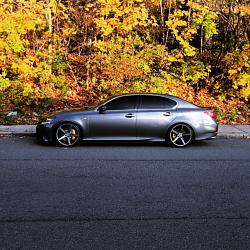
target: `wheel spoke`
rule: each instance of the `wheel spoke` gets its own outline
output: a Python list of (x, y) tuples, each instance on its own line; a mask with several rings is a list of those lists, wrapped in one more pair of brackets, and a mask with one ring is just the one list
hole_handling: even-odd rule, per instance
[(64, 135), (61, 137), (57, 139), (60, 141), (66, 138), (68, 136)]
[(186, 145), (186, 143), (183, 138), (183, 137), (180, 138), (184, 147), (185, 143)]
[(63, 130), (61, 126), (59, 129), (60, 130), (65, 134), (66, 132), (64, 129)]
[(67, 137), (68, 145), (71, 145), (70, 137)]
[(179, 138), (178, 135), (173, 141), (174, 144)]
[(177, 135), (179, 133), (175, 130), (172, 130), (173, 133)]

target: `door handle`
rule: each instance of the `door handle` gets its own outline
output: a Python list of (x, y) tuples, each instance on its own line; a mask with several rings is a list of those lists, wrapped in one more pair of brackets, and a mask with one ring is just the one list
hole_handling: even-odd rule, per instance
[(135, 117), (132, 113), (130, 113), (124, 116), (127, 118), (131, 118)]
[(166, 112), (162, 115), (167, 116), (171, 116), (171, 112)]

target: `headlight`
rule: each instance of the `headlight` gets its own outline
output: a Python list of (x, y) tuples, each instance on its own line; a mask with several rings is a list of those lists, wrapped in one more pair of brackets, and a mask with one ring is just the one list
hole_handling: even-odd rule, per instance
[(46, 120), (41, 122), (42, 125), (49, 124), (51, 123), (53, 119), (51, 118), (47, 118)]

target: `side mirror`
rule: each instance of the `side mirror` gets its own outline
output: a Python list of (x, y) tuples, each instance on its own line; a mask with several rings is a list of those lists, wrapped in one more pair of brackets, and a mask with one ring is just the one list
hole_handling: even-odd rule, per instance
[(106, 106), (100, 106), (98, 109), (99, 113), (102, 114), (107, 110)]

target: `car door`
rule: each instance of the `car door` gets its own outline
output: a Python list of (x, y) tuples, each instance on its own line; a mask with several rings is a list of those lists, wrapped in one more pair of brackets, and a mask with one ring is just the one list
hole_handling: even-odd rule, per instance
[(140, 104), (138, 108), (137, 117), (137, 135), (138, 139), (147, 140), (154, 140), (165, 139), (166, 132), (169, 125), (175, 118), (176, 114), (176, 109), (177, 103), (174, 101), (166, 97), (150, 95), (142, 95), (141, 98)]
[(137, 112), (137, 108), (139, 97), (135, 95), (131, 96), (125, 96), (117, 97), (105, 103), (104, 102), (105, 111), (100, 112), (96, 109), (96, 113), (89, 118), (89, 127), (90, 135), (91, 139), (102, 140), (132, 140), (136, 139), (136, 126)]

